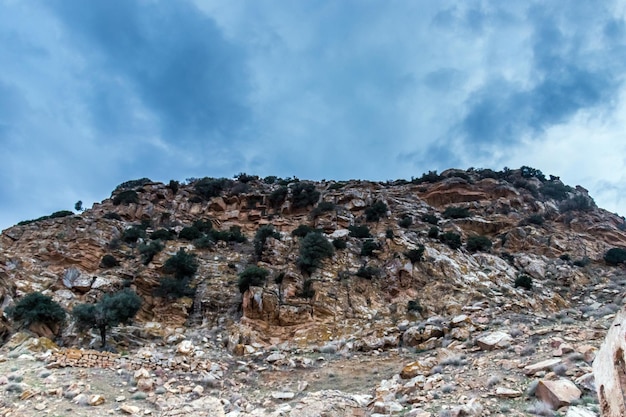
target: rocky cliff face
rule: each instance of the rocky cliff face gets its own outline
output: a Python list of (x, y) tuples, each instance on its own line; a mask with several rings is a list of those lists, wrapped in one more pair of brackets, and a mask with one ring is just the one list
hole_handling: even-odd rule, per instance
[[(487, 170), (450, 170), (438, 175), (426, 175), (418, 180), (381, 183), (362, 181), (308, 183), (304, 181), (265, 179), (245, 176), (237, 180), (196, 180), (184, 185), (155, 183), (146, 180), (124, 183), (108, 199), (77, 215), (37, 221), (3, 230), (0, 240), (0, 295), (4, 308), (28, 292), (38, 291), (47, 294), (69, 309), (77, 303), (96, 301), (104, 294), (130, 285), (144, 300), (137, 321), (144, 327), (141, 334), (168, 338), (184, 325), (205, 328), (235, 352), (253, 345), (274, 346), (284, 342), (302, 346), (335, 344), (339, 348), (354, 350), (384, 349), (404, 344), (427, 348), (445, 336), (462, 341), (470, 334), (451, 324), (453, 318), (467, 312), (494, 309), (511, 313), (532, 311), (547, 313), (564, 310), (574, 304), (594, 305), (593, 287), (607, 282), (622, 270), (605, 265), (603, 255), (611, 247), (626, 247), (625, 219), (596, 207), (584, 189), (564, 186), (557, 178), (546, 179), (539, 173), (524, 169), (495, 172)], [(139, 247), (151, 242), (150, 233), (163, 228), (178, 232), (199, 220), (210, 221), (214, 230), (225, 231), (238, 227), (248, 241), (203, 243), (179, 238), (163, 241), (164, 248), (147, 263)], [(196, 297), (172, 299), (156, 296), (154, 291), (163, 276), (163, 263), (182, 248), (196, 256), (200, 266), (192, 281)], [(346, 243), (311, 273), (303, 273), (297, 264), (302, 238), (291, 234), (300, 224), (319, 229), (327, 239)], [(269, 271), (267, 282), (239, 294), (238, 275), (252, 263)], [(272, 225), (281, 238), (270, 237), (255, 255), (255, 234), (263, 225)], [(439, 238), (446, 232), (460, 235), (462, 246), (454, 249)], [(372, 238), (353, 237), (350, 227), (366, 226)], [(127, 237), (129, 227), (144, 230), (136, 243)], [(515, 284), (521, 275), (532, 281), (531, 290)], [(423, 257), (411, 261), (406, 252), (423, 248)], [(103, 256), (112, 255), (120, 265), (104, 267)], [(485, 237), (491, 245), (474, 247), (476, 236)], [(77, 337), (71, 325), (63, 335), (69, 342)], [(371, 253), (363, 250), (363, 245), (375, 247)]]

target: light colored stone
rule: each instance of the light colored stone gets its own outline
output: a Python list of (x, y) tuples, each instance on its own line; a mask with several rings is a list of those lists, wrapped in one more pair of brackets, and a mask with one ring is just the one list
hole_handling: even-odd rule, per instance
[(508, 347), (512, 341), (512, 337), (508, 333), (502, 332), (494, 332), (486, 335), (476, 340), (478, 347), (482, 350), (489, 350), (502, 349)]
[(188, 356), (192, 354), (194, 349), (194, 346), (192, 342), (188, 340), (184, 340), (178, 344), (177, 347), (177, 353), (182, 354), (180, 355)]
[(287, 391), (282, 391), (284, 392), (273, 392), (271, 395), (273, 399), (280, 400), (290, 400), (294, 398), (296, 393)]
[(277, 362), (281, 360), (285, 359), (285, 355), (277, 352), (269, 355), (266, 359), (267, 362), (272, 363)]
[(125, 404), (121, 406), (120, 405), (120, 409), (123, 413), (133, 415), (139, 414), (141, 410), (139, 407), (131, 405)]
[(553, 367), (557, 365), (562, 363), (561, 359), (557, 358), (553, 358), (536, 363), (525, 366), (523, 370), (526, 375), (533, 375), (539, 372), (549, 370)]
[(429, 374), (431, 369), (435, 364), (433, 359), (428, 360), (419, 360), (406, 365), (404, 367), (400, 373), (400, 377), (403, 379), (410, 379), (418, 375), (425, 375)]
[(522, 392), (517, 390), (512, 389), (505, 387), (497, 387), (495, 393), (496, 396), (502, 398), (516, 398), (522, 396)]
[(102, 395), (96, 394), (90, 396), (88, 402), (90, 406), (97, 406), (101, 405), (105, 403), (105, 399)]
[(551, 406), (554, 410), (564, 406), (569, 406), (571, 402), (580, 398), (582, 394), (573, 382), (567, 379), (561, 379), (557, 380), (540, 380), (536, 389), (535, 396)]
[(572, 406), (570, 407), (569, 407), (565, 416), (566, 417), (597, 417), (596, 413), (592, 411), (582, 407), (576, 406)]

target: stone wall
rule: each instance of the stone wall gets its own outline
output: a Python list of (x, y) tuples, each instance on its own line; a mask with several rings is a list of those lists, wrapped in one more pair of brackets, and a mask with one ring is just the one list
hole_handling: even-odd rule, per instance
[(142, 368), (152, 370), (160, 369), (165, 370), (186, 372), (200, 370), (210, 370), (212, 363), (208, 360), (190, 356), (180, 355), (169, 357), (158, 357), (151, 355), (122, 356), (118, 354), (93, 350), (77, 349), (61, 349), (51, 354), (47, 367), (51, 368), (66, 367), (102, 368), (115, 369), (124, 369), (137, 370)]

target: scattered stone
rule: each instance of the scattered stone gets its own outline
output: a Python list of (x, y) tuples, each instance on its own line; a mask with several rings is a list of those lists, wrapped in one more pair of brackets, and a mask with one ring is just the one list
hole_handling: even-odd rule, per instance
[(478, 347), (482, 350), (489, 350), (502, 349), (508, 347), (512, 341), (512, 337), (508, 333), (502, 332), (494, 332), (486, 335), (476, 340)]
[(88, 402), (90, 406), (98, 406), (104, 404), (105, 400), (105, 399), (102, 395), (96, 394), (89, 396), (89, 400)]
[(562, 379), (558, 380), (540, 380), (535, 391), (535, 396), (551, 406), (554, 410), (564, 406), (569, 406), (571, 402), (580, 398), (582, 394), (573, 382), (567, 379)]
[(266, 359), (267, 362), (270, 363), (274, 363), (285, 359), (285, 355), (277, 352), (269, 355)]
[(400, 377), (403, 379), (410, 379), (418, 375), (425, 375), (429, 374), (431, 369), (435, 364), (433, 359), (429, 360), (419, 360), (411, 363), (405, 366), (400, 373)]
[(120, 407), (120, 410), (124, 413), (132, 415), (139, 414), (140, 410), (140, 408), (136, 406), (125, 404)]
[(577, 406), (573, 406), (569, 407), (565, 416), (566, 417), (597, 417), (596, 413), (588, 409)]
[(504, 387), (497, 387), (495, 393), (496, 396), (502, 398), (516, 398), (522, 396), (522, 392), (520, 391)]
[(42, 411), (46, 409), (46, 404), (41, 402), (35, 404), (34, 408), (38, 411)]
[(294, 399), (293, 398), (295, 397), (295, 393), (286, 391), (284, 392), (273, 392), (271, 395), (273, 399), (278, 400), (284, 400), (282, 401)]
[(549, 370), (553, 367), (557, 365), (562, 363), (561, 359), (557, 358), (553, 358), (555, 359), (550, 359), (546, 360), (533, 364), (525, 366), (523, 370), (526, 375), (533, 375), (539, 372)]

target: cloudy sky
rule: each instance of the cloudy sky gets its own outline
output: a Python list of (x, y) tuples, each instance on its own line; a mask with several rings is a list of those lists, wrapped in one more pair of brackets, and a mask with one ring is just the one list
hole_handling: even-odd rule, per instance
[(0, 228), (74, 206), (79, 199), (87, 206), (108, 197), (117, 183), (141, 177), (162, 181), (208, 176), (228, 178), (240, 172), (261, 175), (296, 176), (302, 179), (359, 179), (384, 180), (419, 176), (425, 171), (452, 168), (516, 168), (526, 164), (561, 177), (568, 185), (584, 185), (602, 208), (626, 215), (626, 197), (626, 4), (622, 1), (581, 1), (303, 0), (293, 1), (151, 0), (0, 0)]

